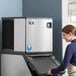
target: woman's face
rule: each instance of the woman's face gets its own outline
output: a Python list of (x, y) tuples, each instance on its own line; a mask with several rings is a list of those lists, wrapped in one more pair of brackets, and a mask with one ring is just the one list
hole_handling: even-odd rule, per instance
[(62, 38), (66, 40), (66, 42), (71, 42), (72, 38), (72, 33), (67, 34), (63, 32), (62, 33)]

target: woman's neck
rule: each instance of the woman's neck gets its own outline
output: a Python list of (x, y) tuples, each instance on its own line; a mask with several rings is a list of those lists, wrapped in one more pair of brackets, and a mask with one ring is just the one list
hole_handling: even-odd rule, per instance
[(76, 39), (76, 36), (73, 36), (71, 40), (71, 41)]

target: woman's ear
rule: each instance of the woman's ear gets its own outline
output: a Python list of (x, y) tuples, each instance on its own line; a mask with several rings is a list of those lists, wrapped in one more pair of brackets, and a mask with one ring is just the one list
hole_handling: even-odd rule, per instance
[(71, 32), (67, 35), (72, 36), (73, 34)]

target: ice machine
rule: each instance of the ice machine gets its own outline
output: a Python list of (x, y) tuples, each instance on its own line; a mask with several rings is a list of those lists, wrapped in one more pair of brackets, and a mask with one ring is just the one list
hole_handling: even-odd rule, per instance
[[(27, 18), (26, 21), (26, 51), (25, 49), (26, 54), (26, 58), (25, 58), (28, 64), (28, 66), (30, 69), (33, 76), (46, 76), (49, 69), (50, 68), (55, 68), (60, 65), (58, 61), (56, 60), (54, 55), (53, 54), (53, 19), (51, 18)], [(55, 76), (57, 76), (56, 74)]]
[[(12, 52), (24, 52), (24, 55), (23, 55), (32, 74), (32, 76), (46, 76), (47, 74), (48, 69), (50, 68), (54, 68), (59, 66), (60, 65), (59, 62), (58, 62), (53, 54), (53, 20), (52, 18), (42, 17), (32, 17), (20, 18), (16, 17), (18, 18), (2, 18), (2, 34), (3, 32), (2, 36), (3, 34), (2, 48), (5, 49), (9, 48), (15, 50)], [(56, 74), (55, 76), (57, 76)]]

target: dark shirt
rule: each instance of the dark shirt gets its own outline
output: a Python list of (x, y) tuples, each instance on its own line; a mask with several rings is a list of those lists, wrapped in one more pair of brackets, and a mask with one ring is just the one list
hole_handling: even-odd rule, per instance
[(75, 66), (76, 66), (76, 40), (74, 40), (71, 42), (72, 43), (68, 45), (66, 49), (65, 54), (63, 61), (59, 67), (52, 69), (51, 70), (52, 74), (58, 74), (62, 71), (64, 71), (67, 67), (69, 63), (70, 63)]

